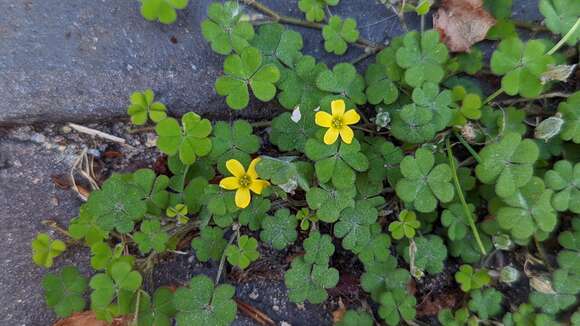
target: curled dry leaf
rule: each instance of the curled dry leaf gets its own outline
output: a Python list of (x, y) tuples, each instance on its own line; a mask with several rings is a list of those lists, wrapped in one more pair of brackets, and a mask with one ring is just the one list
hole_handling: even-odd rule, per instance
[(62, 319), (56, 322), (53, 326), (128, 326), (131, 324), (132, 318), (131, 316), (126, 316), (114, 318), (111, 324), (108, 324), (106, 321), (98, 320), (95, 315), (92, 311), (87, 311), (80, 313), (75, 313), (68, 318)]
[(452, 52), (468, 52), (472, 45), (484, 39), (488, 31), (495, 23), (495, 19), (483, 7), (483, 0), (444, 0), (441, 7), (433, 18), (433, 26), (440, 32), (443, 41)]

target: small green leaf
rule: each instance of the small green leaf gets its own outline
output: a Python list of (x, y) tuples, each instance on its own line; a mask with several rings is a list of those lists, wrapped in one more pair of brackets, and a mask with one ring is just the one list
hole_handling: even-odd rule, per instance
[(213, 51), (219, 54), (228, 55), (233, 51), (240, 52), (245, 48), (249, 46), (249, 42), (254, 36), (254, 30), (252, 24), (247, 21), (240, 21), (243, 12), (238, 2), (232, 1), (226, 1), (224, 4), (215, 2), (210, 4), (208, 8), (208, 19), (204, 20), (201, 25), (202, 36), (210, 43)]
[(354, 197), (356, 194), (356, 188), (352, 187), (344, 189), (336, 189), (326, 185), (322, 185), (318, 187), (311, 188), (306, 194), (306, 200), (310, 208), (317, 211), (317, 215), (321, 221), (329, 223), (335, 222), (338, 218), (342, 210), (348, 207), (354, 207), (355, 202)]
[(476, 290), (471, 292), (471, 299), (469, 302), (469, 309), (474, 312), (478, 314), (481, 319), (487, 319), (491, 317), (495, 316), (501, 313), (502, 309), (501, 304), (503, 297), (502, 293), (498, 291), (493, 288), (482, 290)]
[(475, 289), (479, 289), (491, 282), (491, 278), (486, 270), (482, 269), (475, 271), (472, 266), (468, 265), (461, 265), (459, 271), (455, 273), (455, 280), (460, 284), (462, 292), (468, 292)]
[(358, 105), (362, 105), (366, 103), (366, 97), (364, 92), (365, 86), (364, 78), (358, 74), (355, 67), (349, 63), (339, 63), (333, 67), (332, 71), (330, 70), (325, 70), (319, 74), (316, 80), (316, 84), (319, 89), (323, 91), (346, 97), (354, 103)]
[(322, 34), (325, 41), (324, 47), (327, 52), (336, 54), (337, 55), (342, 55), (346, 52), (348, 44), (356, 41), (359, 36), (359, 32), (357, 29), (357, 24), (354, 19), (350, 18), (343, 20), (338, 16), (332, 16), (329, 20), (327, 25), (324, 26), (322, 30)]
[(372, 316), (368, 313), (364, 311), (360, 310), (348, 310), (343, 316), (341, 321), (334, 325), (339, 326), (373, 326), (374, 322)]
[(182, 118), (182, 127), (180, 127), (178, 121), (172, 118), (168, 118), (158, 123), (155, 130), (158, 136), (157, 142), (157, 146), (160, 151), (169, 155), (179, 154), (180, 160), (186, 165), (190, 165), (194, 163), (198, 157), (205, 156), (209, 154), (212, 148), (212, 143), (209, 137), (212, 130), (211, 122), (207, 119), (203, 119), (198, 115), (192, 112), (188, 112)]
[(555, 163), (552, 170), (547, 171), (545, 175), (546, 186), (555, 192), (552, 198), (552, 204), (555, 209), (559, 211), (564, 211), (569, 210), (576, 214), (580, 214), (580, 163), (573, 164), (568, 161), (563, 160)]
[(36, 238), (33, 240), (31, 245), (32, 249), (32, 256), (33, 260), (37, 265), (43, 267), (48, 268), (53, 267), (54, 259), (60, 255), (66, 250), (66, 246), (64, 242), (60, 240), (55, 240), (51, 239), (49, 235), (44, 233), (38, 233)]
[(324, 7), (328, 5), (329, 6), (334, 6), (338, 4), (340, 0), (300, 0), (298, 4), (300, 11), (304, 12), (308, 21), (315, 22), (323, 20), (325, 16), (324, 11)]
[(313, 304), (318, 304), (324, 302), (328, 296), (326, 289), (335, 287), (339, 279), (339, 275), (338, 271), (325, 265), (314, 264), (306, 263), (303, 257), (297, 257), (292, 260), (291, 267), (284, 275), (285, 284), (289, 290), (288, 297), (290, 301), (297, 303), (301, 303), (307, 300)]
[[(278, 94), (278, 99), (280, 103), (284, 108), (289, 109), (299, 108), (302, 116), (314, 116), (313, 112), (320, 104), (321, 99), (328, 95), (327, 92), (319, 89), (316, 84), (317, 76), (321, 73), (328, 70), (327, 66), (323, 62), (317, 63), (315, 58), (308, 55), (304, 55), (298, 59), (286, 72), (285, 77), (281, 79), (278, 85), (280, 91)], [(312, 126), (314, 123), (312, 118)]]
[(88, 283), (86, 278), (82, 276), (76, 268), (72, 266), (66, 266), (58, 274), (49, 273), (44, 276), (42, 282), (42, 286), (44, 290), (45, 298), (47, 305), (54, 310), (57, 316), (62, 318), (70, 316), (75, 312), (82, 312), (87, 304), (83, 297), (85, 291)]
[(291, 215), (289, 209), (281, 209), (276, 211), (275, 216), (271, 217), (265, 217), (262, 223), (263, 230), (260, 234), (260, 238), (265, 242), (271, 245), (275, 249), (280, 250), (285, 248), (296, 241), (298, 235), (296, 230), (297, 222), (295, 215)]
[[(547, 27), (554, 33), (563, 36), (570, 31), (580, 15), (580, 3), (575, 1), (557, 0), (540, 0), (539, 5), (539, 10), (546, 19), (544, 21)], [(580, 39), (580, 29), (577, 29), (567, 41), (567, 45), (574, 46)]]
[(166, 231), (161, 230), (161, 225), (159, 220), (148, 220), (142, 222), (140, 229), (142, 231), (134, 233), (133, 238), (137, 244), (141, 253), (146, 254), (153, 250), (158, 253), (161, 253), (165, 251), (167, 242), (169, 241), (169, 236)]
[(328, 265), (330, 257), (334, 254), (335, 248), (332, 243), (332, 239), (329, 235), (325, 234), (321, 234), (317, 231), (313, 231), (315, 232), (311, 232), (308, 238), (304, 240), (303, 245), (305, 250), (304, 261), (309, 264)]
[(399, 221), (395, 221), (390, 223), (388, 228), (393, 238), (399, 240), (404, 237), (409, 238), (413, 238), (415, 235), (415, 230), (419, 228), (421, 224), (417, 219), (416, 214), (412, 211), (404, 210), (399, 213)]
[[(432, 274), (437, 274), (443, 271), (444, 263), (447, 256), (447, 249), (441, 238), (435, 235), (427, 235), (429, 236), (419, 237), (415, 239), (416, 246), (415, 261), (415, 266), (420, 270)], [(410, 262), (409, 254), (409, 250), (404, 250), (404, 257), (407, 262)]]
[(255, 238), (244, 235), (239, 238), (237, 245), (229, 245), (226, 247), (225, 254), (227, 258), (229, 263), (242, 269), (244, 269), (248, 267), (250, 263), (258, 259), (259, 257), (259, 253), (257, 249), (258, 243)]
[(415, 305), (417, 304), (415, 296), (408, 294), (405, 290), (397, 289), (392, 291), (382, 294), (379, 301), (380, 305), (378, 313), (381, 318), (389, 325), (395, 326), (400, 324), (401, 319), (406, 320), (411, 320), (415, 319), (416, 313)]
[(343, 248), (353, 251), (359, 251), (362, 245), (370, 240), (371, 234), (370, 226), (378, 219), (378, 212), (369, 201), (358, 201), (354, 207), (349, 207), (343, 210), (341, 213), (340, 219), (335, 223), (334, 230), (334, 235), (339, 238), (343, 238), (342, 243)]
[(401, 67), (406, 69), (404, 77), (405, 82), (414, 87), (420, 87), (426, 80), (437, 84), (443, 79), (445, 72), (442, 66), (448, 59), (448, 51), (445, 45), (440, 42), (440, 37), (438, 31), (430, 30), (421, 34), (414, 32), (407, 33), (403, 40), (404, 45), (396, 51), (396, 56), (397, 62)]
[(303, 42), (301, 34), (295, 31), (285, 28), (283, 25), (275, 23), (261, 25), (256, 36), (252, 41), (252, 45), (258, 49), (264, 57), (264, 63), (275, 63), (279, 68), (283, 66), (292, 66), (295, 61), (302, 56), (300, 51), (303, 45)]
[(148, 118), (154, 122), (158, 122), (166, 118), (167, 114), (167, 110), (164, 104), (160, 102), (154, 102), (154, 93), (150, 88), (142, 92), (137, 91), (133, 93), (130, 98), (131, 104), (128, 108), (128, 114), (130, 115), (132, 123), (136, 125), (142, 125), (146, 123)]
[(560, 102), (558, 108), (558, 112), (561, 114), (564, 121), (560, 135), (561, 138), (566, 141), (571, 141), (577, 144), (580, 144), (580, 91), (575, 93), (568, 98), (566, 102)]
[(193, 239), (191, 243), (192, 248), (195, 250), (196, 257), (199, 261), (206, 262), (210, 259), (217, 261), (220, 259), (226, 247), (227, 242), (224, 238), (224, 230), (217, 227), (205, 227), (200, 231), (200, 236)]
[(177, 16), (176, 9), (184, 9), (187, 7), (189, 0), (141, 0), (141, 14), (146, 20), (153, 21), (157, 20), (164, 24), (170, 24), (176, 21)]
[(221, 121), (216, 123), (212, 139), (213, 146), (209, 156), (210, 160), (217, 162), (217, 168), (219, 172), (225, 175), (229, 173), (225, 166), (226, 161), (230, 159), (236, 159), (244, 166), (248, 166), (251, 159), (250, 154), (256, 153), (260, 147), (260, 138), (253, 134), (252, 126), (246, 120), (237, 120), (231, 124)]

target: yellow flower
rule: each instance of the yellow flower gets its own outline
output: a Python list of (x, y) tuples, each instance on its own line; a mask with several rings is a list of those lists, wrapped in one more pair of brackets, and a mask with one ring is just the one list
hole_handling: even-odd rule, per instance
[(354, 136), (353, 131), (348, 125), (356, 124), (360, 119), (359, 115), (353, 108), (345, 113), (345, 104), (344, 100), (335, 100), (331, 102), (332, 115), (323, 111), (317, 112), (315, 116), (315, 123), (322, 127), (328, 128), (324, 136), (324, 143), (328, 145), (334, 144), (339, 135), (346, 144), (351, 144)]
[(231, 159), (226, 162), (226, 167), (233, 176), (224, 178), (220, 181), (220, 187), (221, 187), (227, 190), (236, 190), (235, 199), (236, 206), (240, 208), (245, 208), (250, 204), (251, 198), (250, 190), (257, 194), (261, 194), (262, 190), (269, 185), (269, 182), (259, 179), (256, 170), (256, 166), (260, 159), (261, 158), (257, 158), (252, 160), (246, 172), (242, 164), (238, 161), (234, 159)]

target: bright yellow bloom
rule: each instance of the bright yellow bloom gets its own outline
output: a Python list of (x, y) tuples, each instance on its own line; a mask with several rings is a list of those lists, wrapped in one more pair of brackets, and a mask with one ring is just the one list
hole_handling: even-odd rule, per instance
[(359, 114), (353, 109), (349, 110), (345, 113), (345, 102), (342, 100), (335, 100), (331, 102), (332, 115), (326, 112), (322, 111), (317, 112), (315, 116), (315, 123), (322, 127), (328, 128), (324, 136), (324, 143), (328, 145), (334, 144), (339, 135), (346, 144), (351, 144), (354, 136), (353, 131), (348, 125), (356, 124), (360, 119)]
[(250, 190), (259, 195), (265, 187), (269, 186), (269, 182), (260, 179), (256, 171), (256, 166), (260, 159), (261, 158), (257, 158), (252, 160), (246, 172), (242, 164), (238, 161), (234, 159), (231, 159), (226, 162), (226, 167), (233, 176), (224, 178), (220, 181), (220, 187), (221, 187), (227, 190), (236, 190), (235, 199), (236, 206), (240, 208), (245, 208), (250, 204), (251, 198)]

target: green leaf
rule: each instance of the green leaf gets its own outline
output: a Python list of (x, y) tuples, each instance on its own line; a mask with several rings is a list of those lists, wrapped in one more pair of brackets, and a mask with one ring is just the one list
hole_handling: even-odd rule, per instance
[(443, 79), (445, 72), (442, 65), (448, 60), (448, 51), (445, 45), (440, 42), (440, 37), (438, 31), (430, 30), (421, 34), (414, 32), (407, 33), (404, 37), (403, 41), (404, 45), (396, 51), (396, 56), (397, 62), (401, 67), (406, 69), (404, 77), (405, 82), (413, 87), (420, 87), (426, 80), (437, 84)]
[(482, 290), (476, 290), (471, 292), (471, 299), (469, 302), (469, 309), (474, 312), (478, 314), (481, 319), (487, 319), (495, 316), (501, 313), (502, 309), (501, 305), (503, 298), (502, 293), (498, 291), (493, 288)]
[(296, 60), (294, 64), (290, 65), (291, 69), (288, 69), (285, 78), (281, 79), (278, 85), (280, 91), (278, 95), (278, 99), (280, 103), (284, 108), (289, 109), (300, 108), (300, 111), (303, 116), (314, 116), (313, 111), (319, 106), (320, 100), (329, 94), (318, 88), (316, 82), (318, 75), (323, 72), (328, 70), (327, 66), (323, 63), (316, 63), (316, 59), (310, 55), (305, 55)]
[(577, 299), (574, 295), (557, 293), (542, 293), (534, 291), (530, 295), (530, 301), (535, 307), (540, 309), (544, 312), (550, 314), (555, 314), (561, 311), (566, 309), (576, 303)]
[(161, 253), (165, 251), (167, 242), (169, 241), (169, 236), (166, 231), (161, 230), (161, 225), (159, 220), (148, 220), (142, 222), (140, 229), (142, 231), (134, 233), (133, 238), (137, 244), (141, 253), (146, 254), (153, 250), (158, 253)]
[(77, 268), (72, 266), (66, 266), (58, 274), (54, 273), (50, 273), (45, 275), (42, 280), (42, 286), (44, 290), (45, 299), (48, 306), (54, 310), (57, 316), (62, 318), (70, 316), (75, 312), (82, 312), (87, 304), (83, 296), (88, 283), (86, 278), (80, 274)]
[(432, 119), (430, 123), (436, 132), (444, 129), (449, 123), (452, 117), (452, 113), (450, 106), (452, 102), (451, 93), (449, 90), (444, 90), (440, 92), (438, 85), (427, 81), (422, 87), (415, 88), (412, 94), (413, 102), (419, 107), (416, 109), (423, 108), (428, 109), (432, 114)]
[(382, 232), (380, 224), (376, 223), (371, 225), (370, 230), (370, 236), (367, 241), (360, 241), (358, 247), (354, 251), (358, 256), (359, 259), (363, 264), (368, 265), (377, 262), (387, 261), (390, 256), (390, 250), (391, 240), (389, 236)]
[(236, 319), (237, 306), (233, 298), (235, 294), (235, 288), (227, 284), (216, 286), (210, 278), (204, 275), (197, 275), (192, 278), (188, 287), (181, 287), (175, 292), (173, 301), (177, 311), (176, 322), (178, 326), (203, 325), (228, 326)]
[(415, 296), (408, 294), (405, 290), (399, 289), (383, 293), (380, 298), (379, 316), (389, 325), (399, 325), (401, 319), (406, 320), (413, 320), (416, 316), (416, 311), (415, 307), (417, 303)]
[(256, 153), (260, 147), (260, 139), (253, 132), (252, 126), (246, 120), (238, 120), (231, 124), (221, 121), (216, 123), (214, 130), (214, 135), (212, 138), (213, 147), (209, 155), (210, 160), (217, 162), (217, 167), (219, 172), (225, 175), (229, 173), (225, 166), (226, 161), (230, 159), (236, 159), (244, 166), (248, 166), (251, 159), (250, 154)]
[(68, 231), (71, 235), (73, 239), (78, 240), (84, 239), (85, 243), (89, 246), (97, 242), (99, 242), (108, 237), (108, 233), (100, 228), (97, 222), (96, 217), (89, 214), (87, 210), (87, 206), (88, 205), (84, 204), (80, 207), (79, 216), (72, 219), (69, 225)]
[(244, 235), (239, 238), (237, 245), (229, 245), (226, 247), (225, 254), (227, 258), (229, 263), (242, 269), (244, 269), (248, 267), (250, 263), (258, 259), (259, 257), (259, 253), (257, 249), (258, 243), (256, 239), (252, 237), (248, 237), (247, 235)]
[(114, 229), (121, 233), (128, 233), (133, 230), (135, 222), (141, 220), (147, 210), (147, 205), (143, 198), (143, 193), (138, 187), (127, 182), (122, 175), (115, 174), (102, 185), (101, 190), (92, 192), (88, 199), (86, 206), (87, 213), (95, 218), (97, 225), (103, 230), (108, 232)]
[(173, 302), (173, 292), (171, 289), (164, 287), (160, 287), (154, 292), (152, 300), (145, 292), (142, 292), (139, 300), (138, 321), (138, 326), (172, 326), (172, 318), (175, 316), (176, 312)]
[(497, 219), (501, 228), (510, 231), (512, 236), (517, 239), (525, 240), (532, 236), (535, 232), (550, 232), (554, 230), (558, 221), (557, 214), (551, 204), (552, 190), (546, 190), (543, 181), (537, 177), (532, 177), (530, 181), (511, 196), (504, 198), (504, 202), (508, 205), (499, 209), (497, 213)]
[(484, 3), (485, 9), (489, 11), (495, 18), (500, 19), (510, 19), (512, 12), (512, 0), (485, 0)]
[(479, 289), (491, 282), (491, 278), (486, 270), (482, 269), (475, 271), (472, 266), (468, 265), (463, 265), (459, 267), (459, 271), (455, 273), (455, 280), (460, 284), (462, 292), (468, 292), (475, 289)]
[(273, 185), (278, 185), (288, 192), (293, 192), (297, 186), (299, 186), (306, 191), (310, 189), (310, 185), (314, 170), (310, 163), (301, 161), (294, 161), (296, 157), (280, 157), (276, 158), (267, 156), (261, 156), (261, 160), (256, 167), (256, 171), (261, 178), (266, 180), (270, 180)]
[(490, 63), (492, 72), (497, 75), (503, 76), (501, 82), (502, 88), (507, 94), (512, 95), (518, 94), (524, 97), (530, 98), (538, 96), (541, 92), (543, 88), (540, 77), (547, 69), (549, 64), (555, 63), (553, 58), (545, 54), (546, 51), (544, 43), (538, 40), (530, 40), (525, 44), (517, 38), (511, 38), (501, 41), (497, 49), (493, 54)]
[(327, 25), (324, 26), (322, 30), (322, 34), (325, 41), (324, 47), (327, 52), (336, 54), (337, 55), (343, 55), (346, 51), (349, 43), (355, 42), (359, 36), (359, 32), (357, 29), (357, 24), (354, 19), (350, 18), (343, 20), (337, 15), (330, 17)]
[(325, 70), (319, 74), (316, 80), (316, 85), (320, 90), (346, 97), (354, 103), (358, 105), (362, 105), (366, 103), (366, 97), (364, 92), (365, 86), (365, 82), (363, 77), (357, 73), (356, 69), (351, 63), (339, 63), (333, 67), (332, 71), (330, 70)]
[(291, 302), (300, 303), (308, 301), (313, 304), (318, 304), (324, 302), (328, 296), (326, 289), (335, 287), (339, 279), (339, 274), (337, 270), (326, 265), (312, 264), (305, 262), (304, 257), (297, 257), (292, 260), (291, 267), (284, 275), (285, 284), (289, 291), (288, 297)]
[(250, 206), (242, 210), (241, 211), (238, 217), (238, 220), (240, 224), (248, 226), (250, 230), (255, 231), (259, 230), (262, 225), (262, 221), (268, 216), (267, 214), (271, 207), (271, 203), (270, 200), (258, 197), (252, 199)]
[(335, 248), (332, 242), (332, 238), (326, 234), (321, 234), (317, 231), (315, 231), (310, 233), (309, 237), (304, 240), (303, 245), (305, 250), (304, 261), (309, 264), (328, 265), (330, 257), (334, 254)]
[(564, 211), (569, 210), (576, 214), (580, 214), (580, 163), (573, 164), (568, 161), (563, 160), (555, 163), (552, 170), (547, 171), (545, 175), (546, 186), (555, 192), (551, 202), (554, 208), (559, 211)]
[(469, 310), (466, 308), (462, 308), (456, 311), (455, 315), (450, 309), (447, 308), (440, 310), (437, 316), (438, 321), (444, 326), (461, 326), (466, 325), (469, 317)]
[(259, 50), (253, 47), (247, 47), (239, 54), (232, 54), (227, 57), (224, 62), (224, 69), (225, 75), (218, 78), (215, 84), (215, 88), (219, 96), (227, 96), (226, 102), (230, 108), (238, 110), (247, 107), (249, 100), (249, 96), (248, 85), (256, 98), (263, 102), (267, 102), (273, 99), (276, 93), (275, 83), (280, 79), (280, 72), (277, 66), (271, 63), (263, 64), (263, 57)]
[(513, 38), (517, 38), (518, 35), (515, 24), (512, 20), (505, 18), (507, 19), (498, 19), (495, 25), (490, 28), (486, 37), (487, 39), (494, 40), (503, 40)]
[[(441, 238), (435, 235), (427, 235), (429, 236), (420, 237), (415, 239), (416, 247), (417, 248), (415, 256), (415, 266), (420, 270), (432, 274), (437, 274), (443, 271), (444, 263), (447, 256), (447, 249)], [(410, 261), (409, 254), (409, 250), (404, 250), (404, 259), (408, 262)]]
[(409, 238), (413, 238), (415, 235), (415, 230), (419, 228), (421, 223), (417, 220), (416, 215), (413, 211), (404, 210), (399, 213), (399, 221), (395, 221), (390, 223), (388, 228), (392, 235), (394, 239), (399, 240), (404, 237)]
[(170, 195), (167, 189), (170, 183), (170, 179), (165, 175), (161, 175), (157, 176), (153, 170), (149, 169), (140, 169), (126, 176), (129, 183), (138, 187), (144, 200), (146, 200), (147, 208), (147, 212), (154, 215), (160, 215), (167, 207), (169, 203), (169, 199)]
[(191, 245), (195, 251), (196, 257), (199, 261), (206, 262), (210, 259), (215, 261), (219, 261), (226, 247), (227, 242), (224, 238), (224, 230), (217, 227), (206, 227), (201, 230), (200, 235), (192, 240)]
[(205, 156), (209, 154), (212, 148), (212, 143), (209, 137), (212, 130), (212, 126), (210, 121), (202, 118), (194, 112), (188, 112), (182, 118), (182, 127), (180, 127), (178, 121), (172, 118), (168, 118), (158, 123), (155, 129), (158, 136), (157, 142), (157, 146), (160, 151), (169, 155), (179, 154), (180, 160), (186, 165), (190, 165), (194, 163), (198, 157)]
[(317, 215), (320, 220), (327, 223), (332, 223), (337, 220), (342, 210), (348, 207), (354, 207), (355, 203), (354, 198), (356, 194), (356, 188), (352, 187), (343, 189), (337, 189), (327, 185), (322, 185), (318, 187), (311, 188), (306, 194), (306, 200), (310, 208), (317, 211)]
[(360, 310), (347, 310), (340, 321), (334, 325), (339, 326), (373, 326), (374, 322), (372, 316), (368, 313), (364, 311)]
[(394, 114), (391, 128), (391, 132), (394, 137), (404, 142), (417, 144), (427, 142), (433, 139), (436, 133), (435, 125), (433, 123), (433, 112), (425, 107), (419, 106), (413, 103), (402, 106), (402, 109)]
[(130, 98), (131, 105), (128, 107), (127, 111), (131, 118), (131, 122), (135, 125), (142, 125), (147, 122), (148, 118), (154, 122), (158, 122), (166, 118), (167, 114), (166, 113), (167, 110), (164, 104), (160, 102), (154, 102), (154, 93), (150, 88), (142, 92), (137, 91), (133, 93)]
[[(570, 31), (580, 15), (580, 3), (574, 1), (558, 0), (540, 0), (539, 5), (539, 10), (546, 19), (544, 21), (549, 30), (554, 33), (563, 36)], [(580, 39), (580, 29), (577, 29), (567, 41), (567, 45), (574, 46)]]
[(249, 42), (254, 36), (254, 30), (252, 24), (247, 21), (241, 21), (240, 19), (243, 13), (239, 3), (232, 1), (228, 1), (223, 4), (216, 2), (210, 4), (208, 8), (208, 19), (204, 20), (201, 25), (202, 36), (210, 43), (213, 51), (219, 54), (228, 55), (233, 51), (240, 52), (245, 48), (249, 46)]
[(434, 211), (437, 206), (438, 201), (445, 202), (451, 201), (454, 197), (454, 188), (451, 182), (451, 170), (447, 164), (440, 164), (434, 167), (435, 162), (433, 154), (428, 149), (420, 148), (415, 152), (415, 157), (407, 156), (401, 161), (401, 171), (404, 177), (396, 184), (396, 194), (404, 201), (413, 204), (417, 211), (425, 213)]
[(379, 261), (374, 261), (369, 264), (365, 264), (365, 272), (361, 277), (361, 286), (366, 292), (370, 293), (373, 300), (378, 301), (382, 293), (395, 290), (406, 290), (411, 277), (408, 270), (401, 268), (397, 268), (397, 261), (395, 257), (388, 255), (387, 259)]
[(299, 0), (298, 5), (300, 11), (304, 12), (307, 20), (313, 22), (323, 21), (325, 15), (324, 12), (324, 7), (328, 5), (329, 6), (334, 6), (338, 4), (340, 0)]
[(60, 240), (55, 240), (51, 239), (49, 235), (44, 233), (38, 233), (35, 239), (31, 242), (32, 252), (32, 257), (35, 264), (42, 267), (48, 268), (53, 267), (54, 259), (60, 255), (66, 250), (66, 246), (64, 242)]
[(571, 141), (577, 144), (580, 144), (580, 91), (575, 93), (568, 98), (566, 102), (560, 102), (558, 107), (558, 111), (562, 116), (564, 120), (564, 124), (561, 131), (560, 136), (563, 140), (567, 141)]
[(177, 16), (176, 9), (184, 9), (187, 7), (189, 0), (141, 0), (141, 14), (146, 20), (153, 21), (158, 21), (164, 24), (170, 24), (176, 21)]
[(303, 42), (301, 34), (295, 31), (285, 28), (283, 25), (275, 23), (268, 24), (265, 24), (260, 27), (256, 36), (252, 41), (252, 45), (258, 49), (264, 57), (264, 63), (276, 63), (280, 68), (282, 65), (291, 66), (301, 55), (300, 49), (301, 50), (303, 46)]
[(378, 211), (367, 201), (358, 201), (354, 207), (349, 207), (343, 210), (340, 215), (340, 219), (336, 223), (334, 227), (334, 235), (339, 238), (343, 238), (342, 243), (343, 248), (353, 251), (359, 251), (362, 245), (366, 243), (370, 240), (371, 234), (370, 227), (378, 219)]
[(364, 154), (368, 157), (369, 163), (369, 168), (368, 172), (369, 179), (382, 182), (387, 177), (390, 184), (396, 184), (396, 181), (401, 177), (399, 165), (403, 158), (403, 154), (402, 149), (381, 137), (374, 137), (372, 138), (365, 138), (361, 144)]
[(262, 223), (262, 230), (259, 237), (275, 249), (280, 250), (286, 248), (296, 240), (298, 235), (296, 230), (297, 226), (297, 220), (295, 215), (291, 215), (289, 210), (284, 208), (277, 210), (274, 217), (265, 217)]
[(524, 186), (531, 179), (533, 172), (533, 165), (538, 158), (539, 152), (537, 145), (530, 139), (526, 139), (522, 140), (520, 135), (512, 132), (505, 134), (498, 143), (486, 145), (479, 154), (482, 160), (476, 167), (476, 174), (480, 181), (486, 184), (495, 184), (495, 191), (501, 197), (506, 197), (511, 196), (516, 192), (518, 188)]
[[(449, 239), (453, 241), (464, 239), (466, 235), (468, 230), (470, 216), (466, 216), (465, 211), (462, 205), (458, 203), (452, 203), (448, 208), (444, 210), (441, 217), (441, 224), (447, 228), (447, 234)], [(475, 216), (475, 207), (471, 204), (468, 205), (470, 211), (473, 212), (471, 216)]]
[[(374, 105), (382, 103), (386, 104), (390, 104), (396, 101), (399, 95), (399, 92), (397, 87), (393, 81), (393, 77), (398, 77), (399, 72), (394, 73), (390, 70), (392, 67), (389, 62), (383, 65), (379, 60), (387, 61), (381, 57), (377, 57), (377, 63), (371, 64), (367, 67), (365, 74), (365, 78), (367, 86), (366, 91), (366, 95), (369, 103)], [(382, 54), (388, 52), (381, 52), (378, 56)]]
[[(471, 232), (468, 232), (464, 238), (460, 240), (452, 241), (449, 245), (449, 249), (451, 256), (456, 257), (460, 257), (461, 260), (466, 263), (474, 263), (478, 262), (482, 258), (482, 254), (478, 244), (473, 236)], [(480, 234), (481, 242), (483, 243), (484, 248), (487, 252), (492, 251), (493, 245), (488, 235)]]

